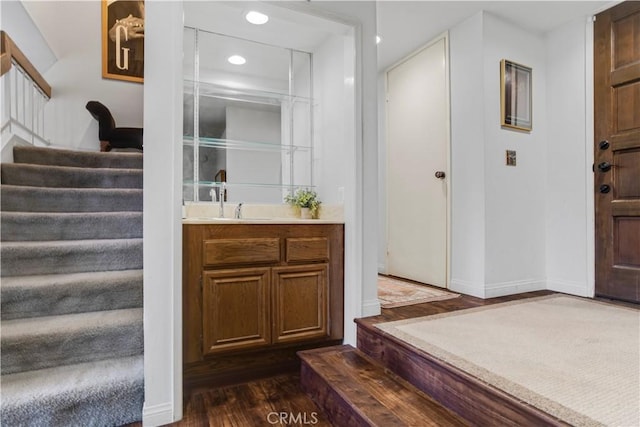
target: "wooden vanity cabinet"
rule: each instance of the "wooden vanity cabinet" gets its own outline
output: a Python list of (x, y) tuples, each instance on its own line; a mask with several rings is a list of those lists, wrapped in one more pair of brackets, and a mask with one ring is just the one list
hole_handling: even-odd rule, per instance
[(284, 354), (281, 349), (290, 349), (288, 357), (299, 349), (334, 344), (343, 339), (343, 287), (344, 225), (337, 224), (184, 224), (183, 232), (183, 326), (185, 377), (203, 377), (212, 372), (219, 373), (234, 365), (229, 356), (255, 353), (255, 358), (263, 358), (274, 363), (275, 353)]

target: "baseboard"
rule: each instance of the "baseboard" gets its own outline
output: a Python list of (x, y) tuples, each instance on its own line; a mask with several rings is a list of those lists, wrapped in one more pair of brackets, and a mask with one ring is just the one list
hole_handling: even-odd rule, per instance
[(449, 291), (457, 292), (463, 294), (473, 296), (479, 298), (485, 298), (485, 293), (484, 284), (479, 285), (472, 282), (467, 281), (459, 279), (451, 279), (449, 287)]
[(381, 308), (379, 300), (376, 297), (376, 299), (364, 301), (362, 304), (362, 317), (375, 316), (381, 314)]
[(584, 297), (592, 298), (594, 295), (593, 289), (583, 282), (571, 281), (551, 278), (547, 280), (547, 289), (552, 291), (564, 293), (577, 296)]
[(485, 298), (490, 298), (516, 294), (526, 292), (542, 290), (546, 290), (547, 288), (546, 280), (542, 279), (528, 279), (526, 280), (522, 280), (496, 283), (492, 284), (487, 284), (485, 287)]
[(159, 404), (150, 406), (144, 405), (143, 412), (143, 427), (152, 427), (164, 425), (172, 423), (176, 421), (173, 416), (173, 402), (166, 402)]

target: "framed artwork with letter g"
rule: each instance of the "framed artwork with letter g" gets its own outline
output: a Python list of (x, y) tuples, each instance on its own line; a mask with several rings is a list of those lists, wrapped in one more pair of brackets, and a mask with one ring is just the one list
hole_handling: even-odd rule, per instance
[(103, 78), (115, 79), (142, 83), (144, 76), (144, 0), (102, 0), (102, 74)]

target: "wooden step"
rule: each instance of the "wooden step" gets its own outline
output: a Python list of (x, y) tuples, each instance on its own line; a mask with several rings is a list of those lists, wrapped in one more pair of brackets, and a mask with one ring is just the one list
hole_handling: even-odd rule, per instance
[(568, 427), (568, 424), (501, 390), (426, 352), (383, 331), (364, 319), (355, 319), (358, 326), (358, 350), (397, 377), (409, 382), (413, 386), (472, 424), (481, 425), (556, 427)]
[(388, 372), (379, 364), (349, 345), (343, 345), (299, 352), (301, 360), (301, 387), (324, 411), (328, 419), (335, 425), (364, 426), (440, 426), (461, 426), (468, 425), (464, 420), (448, 410), (405, 381)]

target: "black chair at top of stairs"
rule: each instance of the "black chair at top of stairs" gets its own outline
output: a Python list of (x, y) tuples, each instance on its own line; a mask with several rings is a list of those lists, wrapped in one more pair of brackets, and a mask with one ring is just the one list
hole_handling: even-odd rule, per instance
[(116, 127), (115, 121), (109, 109), (103, 104), (97, 101), (90, 101), (86, 104), (86, 108), (98, 122), (99, 126), (100, 151), (110, 151), (113, 149), (123, 150), (121, 149), (132, 149), (143, 150), (143, 128), (121, 127)]

